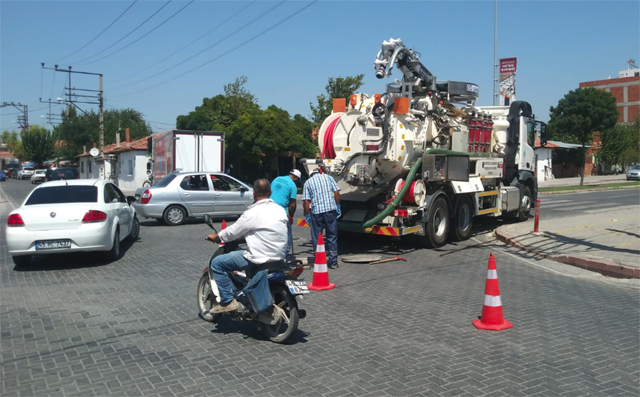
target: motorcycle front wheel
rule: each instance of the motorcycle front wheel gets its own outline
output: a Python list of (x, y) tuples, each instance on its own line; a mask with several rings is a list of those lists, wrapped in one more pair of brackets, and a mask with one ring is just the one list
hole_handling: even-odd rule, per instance
[[(216, 304), (217, 304), (215, 296), (212, 292), (209, 280), (209, 275), (206, 273), (204, 273), (198, 282), (197, 293), (198, 309), (200, 313), (206, 313)], [(205, 320), (213, 323), (217, 323), (222, 315), (223, 314), (210, 314), (204, 317)]]
[(279, 343), (285, 343), (293, 334), (298, 329), (299, 317), (298, 308), (296, 299), (284, 285), (274, 285), (271, 290), (274, 303), (274, 314), (277, 318), (276, 324), (272, 325), (263, 324), (262, 329), (265, 334), (272, 342)]

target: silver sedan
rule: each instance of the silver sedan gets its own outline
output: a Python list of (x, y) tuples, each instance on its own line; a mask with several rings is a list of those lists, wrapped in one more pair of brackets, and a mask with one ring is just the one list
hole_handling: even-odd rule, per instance
[(172, 226), (183, 224), (187, 217), (198, 217), (208, 214), (215, 216), (240, 215), (254, 202), (252, 189), (249, 185), (223, 173), (207, 172), (182, 172), (180, 173), (171, 173), (153, 186), (138, 189), (135, 194), (136, 200), (133, 205), (138, 215), (148, 218), (153, 218)]

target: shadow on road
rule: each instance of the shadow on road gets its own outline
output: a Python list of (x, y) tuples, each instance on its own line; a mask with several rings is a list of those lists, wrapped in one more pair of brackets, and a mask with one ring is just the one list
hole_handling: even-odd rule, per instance
[[(30, 264), (18, 266), (14, 264), (14, 270), (23, 272), (38, 271), (51, 271), (99, 267), (107, 265), (118, 261), (111, 261), (106, 258), (107, 252), (98, 251), (100, 252), (84, 252), (57, 254), (35, 255), (32, 258)], [(121, 241), (121, 256), (125, 255), (135, 242), (129, 240)], [(141, 242), (141, 237), (136, 240)]]

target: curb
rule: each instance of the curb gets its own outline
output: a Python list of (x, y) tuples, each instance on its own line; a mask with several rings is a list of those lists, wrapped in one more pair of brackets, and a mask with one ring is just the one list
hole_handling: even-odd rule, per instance
[(523, 245), (513, 238), (509, 237), (501, 230), (504, 226), (500, 226), (495, 232), (497, 239), (507, 244), (538, 257), (578, 267), (587, 270), (597, 272), (603, 275), (618, 278), (631, 278), (640, 279), (640, 268), (631, 267), (607, 262), (588, 259), (570, 255), (553, 255), (542, 252)]

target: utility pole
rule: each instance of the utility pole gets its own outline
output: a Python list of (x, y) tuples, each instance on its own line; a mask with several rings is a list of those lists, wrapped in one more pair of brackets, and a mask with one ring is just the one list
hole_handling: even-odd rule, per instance
[(497, 0), (494, 0), (494, 64), (493, 99), (493, 105), (498, 107), (499, 103), (499, 93), (498, 68), (497, 45), (497, 31), (498, 27)]
[(28, 115), (28, 105), (24, 105), (20, 103), (8, 102), (4, 102), (0, 105), (0, 109), (2, 107), (12, 106), (19, 110), (23, 112), (23, 115), (17, 117), (17, 121), (20, 127), (24, 132), (28, 132), (29, 128)]
[[(58, 65), (54, 65), (54, 68), (47, 68), (44, 63), (41, 63), (43, 69), (53, 70), (57, 72), (69, 73), (68, 99), (67, 102), (86, 114), (86, 112), (79, 107), (76, 103), (95, 104), (99, 105), (99, 154), (96, 160), (103, 162), (102, 170), (101, 174), (104, 176), (106, 173), (104, 169), (104, 117), (103, 106), (104, 102), (103, 81), (103, 74), (101, 73), (86, 72), (82, 71), (72, 71), (72, 67), (70, 65), (67, 70), (58, 68)], [(99, 88), (97, 96), (93, 95), (81, 95), (76, 93), (72, 93), (72, 91), (77, 91), (96, 92), (95, 90), (81, 89), (76, 89), (71, 86), (71, 73), (99, 76)], [(84, 100), (86, 101), (73, 100), (72, 97), (79, 98), (97, 99), (97, 102)]]
[[(62, 121), (57, 119), (58, 116), (54, 116), (52, 112), (51, 106), (52, 102), (50, 98), (48, 101), (43, 101), (42, 98), (38, 98), (41, 103), (48, 103), (49, 110), (46, 116), (40, 116), (46, 118), (48, 124), (54, 126), (60, 122), (60, 121)], [(58, 97), (58, 102), (55, 104), (60, 104), (59, 101), (63, 99), (59, 98)]]

